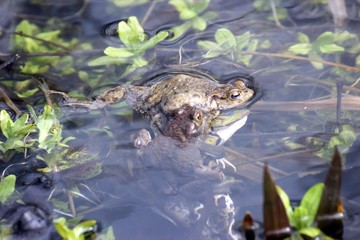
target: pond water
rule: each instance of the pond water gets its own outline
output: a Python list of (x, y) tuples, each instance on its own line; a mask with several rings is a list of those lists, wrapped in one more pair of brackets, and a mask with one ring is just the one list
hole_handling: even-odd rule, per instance
[[(110, 226), (116, 239), (235, 239), (239, 237), (237, 230), (246, 211), (250, 211), (257, 222), (262, 223), (262, 191), (263, 167), (267, 163), (274, 179), (288, 194), (291, 200), (298, 202), (309, 187), (324, 180), (334, 146), (338, 145), (345, 164), (342, 195), (346, 213), (344, 239), (359, 239), (359, 191), (352, 188), (360, 181), (356, 176), (360, 161), (358, 141), (360, 100), (359, 94), (360, 64), (359, 32), (360, 6), (359, 1), (346, 1), (347, 20), (335, 19), (342, 9), (332, 12), (326, 1), (271, 1), (251, 0), (171, 1), (199, 5), (178, 10), (166, 0), (150, 1), (93, 0), (51, 1), (3, 0), (0, 4), (0, 57), (4, 63), (13, 57), (15, 61), (2, 65), (0, 71), (1, 109), (14, 110), (14, 106), (26, 113), (30, 104), (39, 115), (47, 100), (39, 86), (69, 94), (74, 98), (91, 100), (109, 87), (120, 84), (144, 85), (150, 81), (162, 81), (161, 76), (171, 73), (200, 73), (224, 83), (239, 77), (250, 79), (257, 88), (257, 100), (250, 107), (247, 123), (222, 145), (201, 149), (192, 141), (182, 146), (169, 140), (158, 140), (149, 120), (123, 102), (99, 110), (63, 109), (59, 117), (63, 139), (70, 137), (75, 138), (66, 143), (69, 147), (42, 148), (35, 144), (24, 153), (23, 148), (3, 153), (1, 167), (5, 175), (14, 172), (18, 177), (17, 188), (12, 201), (19, 199), (34, 188), (26, 185), (40, 185), (42, 198), (36, 202), (51, 204), (53, 220), (64, 216), (70, 225), (84, 219), (96, 219), (100, 233), (110, 235)], [(136, 16), (149, 39), (162, 31), (169, 31), (173, 34), (146, 51), (133, 53), (114, 64), (94, 64), (95, 59), (104, 56), (103, 50), (108, 46), (125, 48), (117, 36), (117, 24), (131, 16)], [(164, 162), (198, 160), (210, 165), (220, 158), (224, 158), (232, 164), (216, 164), (216, 173), (221, 172), (223, 180), (215, 180), (210, 176), (169, 164), (164, 167)], [(134, 147), (134, 141), (140, 129), (147, 129), (157, 143), (151, 153)], [(36, 159), (44, 160), (52, 172), (47, 175), (36, 170), (43, 167), (19, 168)], [(56, 94), (50, 98), (61, 106), (63, 97)], [(39, 173), (43, 179), (50, 175), (50, 186), (42, 186), (47, 180), (39, 180)], [(37, 230), (19, 237), (32, 238)], [(39, 34), (58, 30), (60, 34)], [(37, 176), (24, 177), (36, 171)], [(27, 19), (28, 25), (18, 28)], [(192, 162), (184, 167), (199, 165)], [(42, 232), (38, 236), (49, 236)]]

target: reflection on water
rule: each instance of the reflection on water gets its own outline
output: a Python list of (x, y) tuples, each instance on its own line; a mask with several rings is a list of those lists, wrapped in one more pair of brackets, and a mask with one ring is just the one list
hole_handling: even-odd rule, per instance
[[(247, 124), (222, 146), (207, 146), (193, 142), (181, 147), (176, 140), (154, 135), (148, 120), (123, 103), (92, 112), (64, 112), (60, 120), (64, 127), (63, 135), (75, 137), (69, 144), (71, 150), (66, 159), (74, 161), (67, 169), (49, 174), (55, 185), (46, 190), (56, 216), (70, 217), (74, 214), (97, 220), (104, 229), (113, 225), (114, 235), (120, 239), (219, 239), (236, 238), (238, 222), (247, 210), (252, 211), (254, 219), (262, 221), (261, 207), (262, 199), (261, 185), (263, 164), (268, 162), (272, 175), (293, 200), (299, 200), (308, 187), (323, 180), (327, 165), (326, 150), (332, 151), (327, 142), (336, 141), (345, 153), (358, 133), (359, 108), (358, 69), (359, 2), (346, 2), (349, 20), (342, 26), (335, 28), (332, 21), (332, 14), (327, 5), (310, 1), (283, 1), (274, 9), (259, 6), (255, 9), (252, 1), (210, 1), (206, 30), (201, 32), (189, 26), (182, 37), (165, 40), (144, 55), (149, 64), (124, 76), (127, 65), (116, 65), (89, 67), (88, 62), (103, 55), (103, 49), (108, 46), (118, 47), (124, 45), (117, 38), (115, 23), (130, 16), (137, 16), (146, 33), (151, 37), (161, 30), (184, 24), (174, 7), (166, 1), (152, 1), (131, 7), (116, 8), (110, 1), (15, 1), (7, 0), (0, 3), (0, 56), (9, 59), (14, 45), (14, 33), (17, 24), (25, 19), (48, 31), (61, 30), (60, 37), (66, 42), (76, 38), (79, 43), (69, 48), (56, 45), (50, 55), (43, 49), (25, 55), (24, 50), (16, 50), (22, 57), (1, 70), (0, 86), (20, 109), (26, 111), (27, 103), (39, 108), (45, 104), (44, 96), (40, 91), (26, 97), (19, 96), (19, 90), (25, 91), (38, 84), (38, 79), (44, 80), (50, 89), (68, 93), (75, 97), (91, 99), (98, 89), (116, 84), (141, 84), (167, 71), (192, 72), (200, 71), (224, 82), (235, 76), (252, 76), (259, 87), (262, 98), (251, 106)], [(344, 233), (352, 237), (359, 233), (352, 229), (359, 209), (359, 194), (351, 188), (357, 182), (358, 160), (358, 144), (354, 144), (350, 152), (343, 187), (344, 204), (353, 218), (348, 221), (349, 230)], [(56, 54), (60, 65), (48, 63), (51, 71), (40, 73), (36, 79), (20, 73), (22, 64), (28, 60)], [(249, 47), (237, 48), (226, 47), (214, 36), (219, 28), (228, 28), (240, 45), (247, 41), (258, 46), (254, 50)], [(149, 130), (153, 139), (147, 146), (135, 147), (134, 142), (141, 128)], [(22, 179), (23, 186), (45, 183), (42, 174)], [(200, 46), (199, 41), (216, 43), (222, 47), (220, 53)], [(289, 52), (289, 47), (296, 44), (312, 50), (301, 49), (298, 55)], [(334, 138), (345, 124), (351, 129), (340, 138)], [(23, 154), (15, 154), (14, 163), (23, 161)], [(318, 39), (325, 31), (339, 34), (325, 37)], [(328, 44), (329, 48), (325, 50), (315, 44)], [(9, 169), (16, 175), (24, 169)], [(1, 163), (1, 169), (5, 169), (10, 163)], [(34, 160), (36, 153), (30, 151), (29, 156)], [(5, 99), (0, 108), (7, 108)], [(343, 46), (335, 51), (334, 45)], [(62, 100), (59, 95), (52, 100)]]

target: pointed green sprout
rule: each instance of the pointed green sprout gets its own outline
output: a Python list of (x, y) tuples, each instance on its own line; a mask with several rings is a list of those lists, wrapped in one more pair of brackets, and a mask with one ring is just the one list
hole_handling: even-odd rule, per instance
[[(305, 194), (302, 199), (300, 205), (293, 209), (290, 203), (289, 197), (287, 195), (284, 190), (277, 186), (277, 190), (283, 203), (287, 213), (291, 226), (295, 227), (301, 234), (307, 234), (305, 233), (312, 234), (317, 233), (321, 234), (321, 231), (315, 230), (311, 227), (315, 219), (321, 198), (324, 187), (324, 183), (317, 183), (310, 188)], [(317, 235), (311, 237), (315, 237), (319, 235)]]
[(7, 111), (5, 110), (1, 110), (0, 115), (0, 125), (1, 131), (7, 140), (4, 142), (0, 142), (0, 150), (4, 153), (12, 149), (22, 152), (25, 148), (29, 146), (25, 141), (26, 136), (31, 132), (33, 132), (36, 128), (34, 124), (29, 124), (28, 121), (29, 115), (24, 113), (21, 117), (14, 121), (12, 121)]

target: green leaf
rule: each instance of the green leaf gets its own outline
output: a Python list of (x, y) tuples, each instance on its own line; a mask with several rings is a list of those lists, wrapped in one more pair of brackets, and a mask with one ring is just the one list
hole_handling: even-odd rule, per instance
[(291, 225), (293, 225), (293, 212), (292, 207), (290, 203), (290, 200), (288, 196), (284, 190), (279, 186), (276, 186), (277, 191), (281, 199), (284, 206), (289, 220)]
[(169, 3), (170, 4), (174, 6), (178, 12), (181, 12), (186, 10), (187, 8), (187, 6), (184, 0), (170, 0)]
[(0, 127), (3, 134), (7, 139), (11, 138), (12, 133), (11, 128), (13, 124), (13, 123), (7, 111), (5, 110), (1, 110), (0, 115)]
[(169, 32), (167, 31), (161, 31), (147, 41), (145, 42), (142, 45), (141, 44), (137, 50), (138, 52), (142, 52), (152, 48), (160, 42), (164, 40), (169, 36)]
[(146, 60), (141, 57), (137, 57), (133, 59), (133, 64), (132, 66), (136, 68), (142, 67), (147, 65), (148, 63)]
[(335, 34), (331, 32), (328, 31), (323, 33), (316, 39), (316, 43), (321, 46), (322, 45), (326, 45), (334, 43), (335, 39)]
[(248, 31), (244, 33), (235, 37), (236, 38), (237, 50), (237, 51), (241, 51), (247, 47), (249, 46), (250, 41), (251, 37), (251, 33)]
[(174, 40), (180, 37), (186, 33), (192, 25), (192, 22), (190, 21), (188, 21), (180, 25), (176, 26), (171, 29), (174, 34), (174, 37), (173, 35), (172, 40)]
[(107, 47), (104, 51), (105, 54), (112, 57), (122, 57), (124, 58), (134, 56), (134, 53), (131, 52), (124, 48), (117, 48), (111, 47)]
[(228, 29), (224, 28), (221, 28), (217, 30), (215, 34), (215, 39), (218, 44), (223, 46), (226, 48), (235, 48), (236, 46), (236, 41), (235, 37), (232, 32)]
[(116, 58), (108, 56), (101, 56), (103, 57), (99, 57), (89, 62), (88, 63), (89, 66), (99, 66), (115, 64), (124, 64), (129, 63), (129, 59), (127, 58)]
[(319, 236), (323, 235), (320, 229), (312, 227), (306, 227), (308, 228), (304, 228), (299, 230), (299, 234), (308, 236), (309, 238), (314, 239), (322, 239), (324, 238), (319, 238)]
[(312, 44), (308, 43), (298, 43), (300, 44), (296, 44), (289, 47), (288, 50), (289, 51), (295, 54), (300, 54), (305, 55), (309, 53), (312, 49)]
[(94, 220), (89, 220), (82, 222), (76, 225), (73, 230), (74, 234), (79, 237), (85, 233), (86, 232), (90, 231), (95, 227), (96, 221)]
[(319, 50), (323, 53), (331, 54), (332, 53), (339, 52), (343, 52), (345, 49), (342, 47), (335, 44), (331, 44), (327, 45), (323, 45), (319, 46)]
[(204, 40), (200, 40), (197, 42), (199, 47), (207, 51), (206, 54), (203, 55), (204, 58), (211, 58), (216, 57), (218, 56), (226, 53), (227, 52), (223, 49), (217, 43), (210, 41)]
[(50, 129), (51, 129), (55, 121), (53, 111), (51, 107), (47, 105), (44, 107), (44, 111), (42, 115), (40, 116), (39, 117), (38, 121), (36, 124), (39, 131), (39, 138), (38, 136), (39, 145), (42, 146), (41, 148), (45, 147), (43, 144), (50, 133)]
[(309, 216), (306, 208), (299, 206), (294, 209), (293, 220), (294, 218), (294, 227), (298, 229), (300, 229), (308, 227), (309, 220)]
[(179, 18), (183, 20), (186, 20), (194, 18), (197, 16), (197, 13), (191, 10), (186, 8), (187, 9), (184, 9), (181, 11), (180, 12)]
[(136, 49), (137, 46), (142, 42), (146, 40), (146, 34), (145, 34), (143, 29), (139, 23), (136, 17), (132, 16), (130, 17), (129, 17), (127, 22), (123, 21), (120, 22), (118, 26), (118, 33), (119, 37), (126, 47), (132, 49)]
[(12, 195), (15, 190), (16, 175), (9, 175), (2, 179), (2, 180), (0, 183), (0, 202), (3, 203)]
[(200, 31), (204, 31), (206, 29), (207, 25), (206, 20), (200, 17), (197, 17), (193, 19), (193, 22), (192, 27), (196, 30)]
[(309, 37), (305, 34), (300, 32), (297, 33), (297, 38), (300, 43), (310, 43)]
[[(316, 51), (310, 51), (308, 55), (310, 59), (319, 60), (323, 60), (318, 54)], [(323, 63), (319, 62), (312, 61), (311, 63), (314, 67), (315, 68), (321, 70), (319, 69), (323, 69), (324, 66)]]
[(314, 221), (319, 205), (324, 187), (324, 183), (319, 183), (314, 185), (306, 192), (301, 201), (300, 206), (306, 209), (308, 214), (308, 218), (307, 227), (310, 227)]

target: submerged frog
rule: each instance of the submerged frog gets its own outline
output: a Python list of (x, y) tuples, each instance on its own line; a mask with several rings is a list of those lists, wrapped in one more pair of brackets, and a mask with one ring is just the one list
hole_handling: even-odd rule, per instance
[[(183, 121), (182, 130), (178, 134), (179, 141), (184, 141), (190, 138), (194, 135), (199, 135), (205, 132), (209, 129), (211, 121), (220, 115), (220, 111), (234, 108), (244, 106), (255, 96), (255, 90), (248, 86), (248, 81), (244, 79), (237, 79), (224, 84), (208, 79), (192, 75), (180, 74), (174, 74), (158, 82), (143, 86), (125, 85), (112, 88), (102, 93), (93, 102), (76, 100), (64, 94), (66, 102), (62, 105), (74, 108), (83, 108), (91, 110), (99, 109), (118, 102), (124, 100), (136, 111), (149, 118), (153, 126), (166, 136), (168, 132), (174, 133), (171, 128), (178, 122)], [(188, 109), (192, 110), (189, 113)]]

